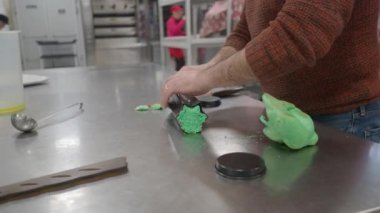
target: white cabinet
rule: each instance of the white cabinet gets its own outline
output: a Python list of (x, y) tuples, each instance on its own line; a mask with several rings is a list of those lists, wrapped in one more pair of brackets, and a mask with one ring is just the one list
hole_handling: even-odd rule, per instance
[(73, 36), (77, 34), (78, 29), (77, 24), (78, 24), (77, 19), (77, 14), (79, 9), (76, 5), (74, 0), (48, 0), (46, 5), (47, 5), (49, 28), (50, 33), (54, 36)]
[(45, 38), (43, 37), (37, 37), (35, 38), (24, 38), (22, 41), (21, 47), (22, 47), (23, 62), (24, 68), (29, 69), (39, 69), (40, 67), (40, 59), (39, 48), (37, 43), (36, 40), (42, 40)]
[(47, 26), (45, 15), (46, 12), (45, 7), (44, 0), (16, 0), (15, 3), (17, 10), (16, 14), (17, 18), (18, 29), (22, 29), (22, 33), (23, 37), (36, 37), (47, 36), (48, 31)]
[(5, 14), (5, 10), (3, 1), (0, 1), (0, 12), (1, 14)]
[(23, 61), (24, 70), (44, 68), (43, 58), (42, 56), (41, 49), (38, 45), (37, 41), (52, 42), (56, 42), (60, 43), (70, 40), (75, 40), (75, 62), (76, 62), (75, 66), (86, 66), (86, 57), (84, 44), (83, 27), (80, 6), (80, 0), (13, 0), (12, 2), (14, 10), (15, 24), (16, 29), (21, 31), (22, 37), (21, 41)]

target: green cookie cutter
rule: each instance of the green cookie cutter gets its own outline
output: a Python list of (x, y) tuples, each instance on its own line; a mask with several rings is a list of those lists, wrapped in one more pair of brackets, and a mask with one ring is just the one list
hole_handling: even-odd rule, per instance
[(185, 104), (177, 117), (177, 120), (180, 126), (183, 131), (184, 132), (188, 134), (196, 134), (201, 132), (203, 124), (207, 119), (207, 114), (203, 113), (199, 105), (192, 107), (190, 107), (186, 105)]
[(266, 126), (263, 131), (266, 136), (271, 140), (287, 146), (292, 149), (300, 149), (304, 147), (309, 146), (316, 145), (318, 140), (318, 136), (315, 131), (314, 123), (310, 116), (303, 112), (299, 109), (293, 104), (288, 102), (279, 100), (268, 94), (264, 92), (263, 98), (263, 102), (265, 106), (266, 110), (266, 116), (262, 115), (260, 118), (261, 122)]

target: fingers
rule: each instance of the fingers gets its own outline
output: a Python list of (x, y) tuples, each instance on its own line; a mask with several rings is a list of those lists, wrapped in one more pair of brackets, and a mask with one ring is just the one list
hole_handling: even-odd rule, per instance
[(207, 64), (203, 64), (199, 65), (191, 65), (182, 67), (179, 71), (180, 72), (184, 72), (188, 71), (197, 70), (201, 71), (206, 69), (210, 66)]
[(172, 81), (174, 80), (168, 79), (166, 83), (164, 85), (162, 89), (161, 94), (160, 104), (161, 104), (163, 108), (166, 108), (168, 106), (168, 102), (171, 96), (175, 94), (176, 92), (176, 87), (170, 82), (174, 82)]
[(170, 96), (169, 95), (170, 92), (168, 90), (169, 88), (166, 83), (165, 83), (161, 91), (160, 102), (161, 106), (164, 108), (166, 108), (168, 105), (168, 101)]
[(205, 92), (207, 88), (206, 84), (201, 82), (205, 82), (196, 74), (200, 71), (189, 67), (184, 67), (178, 72), (172, 76), (168, 78), (161, 90), (161, 96), (160, 101), (161, 105), (165, 108), (168, 106), (168, 102), (171, 96), (178, 93), (192, 95), (198, 95)]

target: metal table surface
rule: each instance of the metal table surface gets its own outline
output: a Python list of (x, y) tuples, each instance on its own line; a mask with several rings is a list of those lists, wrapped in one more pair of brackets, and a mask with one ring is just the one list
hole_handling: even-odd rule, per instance
[[(167, 75), (161, 68), (153, 65), (134, 66), (104, 69), (99, 68), (50, 70), (31, 72), (50, 76), (49, 84), (25, 88), (28, 114), (38, 117), (78, 101), (84, 101), (85, 111), (81, 114), (71, 112), (49, 125), (39, 129), (37, 134), (27, 136), (18, 134), (10, 125), (9, 116), (0, 117), (0, 186), (121, 156), (127, 156), (129, 167), (128, 174), (30, 198), (6, 203), (0, 205), (0, 212), (23, 212), (56, 213), (60, 212), (91, 213), (106, 212), (119, 213), (132, 212), (136, 213), (157, 212), (173, 213), (184, 212), (216, 212), (220, 213), (243, 212), (283, 212), (287, 213), (302, 212), (354, 212), (380, 206), (380, 146), (338, 132), (319, 125), (320, 141), (318, 145), (295, 152), (290, 152), (267, 142), (260, 132), (262, 127), (257, 118), (264, 111), (261, 103), (245, 96), (224, 99), (221, 108), (208, 111), (209, 119), (202, 135), (184, 135), (175, 128), (168, 111), (139, 113), (134, 111), (135, 105), (148, 104), (158, 101), (160, 86)], [(213, 169), (217, 156), (234, 151), (251, 152), (263, 157), (267, 166), (266, 176), (250, 181), (232, 181), (219, 177)]]

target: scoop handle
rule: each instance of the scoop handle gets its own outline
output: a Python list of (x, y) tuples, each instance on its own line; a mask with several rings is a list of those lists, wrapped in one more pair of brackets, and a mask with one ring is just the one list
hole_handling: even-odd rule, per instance
[(77, 103), (67, 106), (66, 107), (59, 110), (46, 116), (45, 117), (38, 120), (37, 123), (40, 123), (49, 119), (66, 110), (70, 109), (74, 107), (79, 106), (79, 110), (83, 111), (83, 104), (84, 103), (80, 102), (78, 103)]

